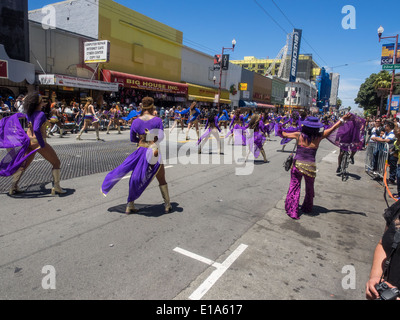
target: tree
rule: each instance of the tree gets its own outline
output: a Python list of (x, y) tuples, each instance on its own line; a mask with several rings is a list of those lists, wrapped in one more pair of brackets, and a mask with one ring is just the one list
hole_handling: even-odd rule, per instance
[(338, 109), (342, 106), (342, 100), (339, 98), (337, 98), (337, 100), (336, 105)]
[(376, 114), (378, 107), (380, 104), (380, 100), (375, 89), (374, 84), (378, 76), (375, 72), (367, 78), (363, 84), (361, 84), (358, 94), (354, 101), (358, 104), (365, 110), (363, 111), (369, 111), (370, 114)]
[(375, 80), (374, 85), (375, 90), (377, 93), (378, 97), (380, 97), (380, 103), (379, 114), (381, 115), (385, 113), (384, 102), (385, 99), (388, 95), (390, 91), (392, 77), (391, 76), (388, 71), (381, 71), (377, 76)]

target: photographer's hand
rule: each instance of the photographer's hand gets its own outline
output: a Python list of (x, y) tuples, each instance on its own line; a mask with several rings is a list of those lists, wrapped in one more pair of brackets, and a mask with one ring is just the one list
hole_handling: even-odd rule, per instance
[(366, 284), (366, 299), (369, 300), (375, 300), (379, 298), (379, 294), (374, 286), (380, 282), (380, 277), (372, 277), (374, 278), (370, 278)]

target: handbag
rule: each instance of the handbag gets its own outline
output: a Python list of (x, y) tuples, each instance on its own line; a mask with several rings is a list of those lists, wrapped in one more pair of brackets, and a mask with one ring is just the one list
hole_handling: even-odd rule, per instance
[(291, 168), (293, 164), (294, 158), (294, 154), (297, 147), (297, 141), (296, 139), (296, 143), (294, 147), (292, 152), (285, 161), (284, 160), (283, 166), (285, 170), (285, 171), (289, 171)]

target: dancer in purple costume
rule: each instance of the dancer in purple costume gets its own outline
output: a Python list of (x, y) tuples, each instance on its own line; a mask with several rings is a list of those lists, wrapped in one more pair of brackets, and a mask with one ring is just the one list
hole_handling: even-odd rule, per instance
[(228, 143), (231, 141), (233, 135), (235, 145), (246, 145), (246, 140), (244, 132), (246, 128), (244, 121), (244, 117), (245, 116), (241, 115), (240, 109), (236, 109), (235, 111), (229, 127), (230, 131), (228, 133), (225, 137), (225, 138), (229, 138)]
[(60, 172), (61, 163), (55, 151), (46, 141), (46, 135), (47, 119), (42, 109), (45, 105), (42, 96), (35, 92), (28, 94), (24, 101), (24, 108), (26, 115), (28, 126), (26, 134), (18, 119), (25, 117), (25, 115), (20, 113), (14, 115), (8, 118), (4, 118), (0, 123), (0, 148), (7, 148), (8, 153), (4, 159), (0, 162), (0, 176), (13, 176), (12, 186), (8, 194), (13, 195), (20, 192), (18, 184), (22, 176), (34, 159), (36, 152), (40, 153), (44, 159), (48, 161), (52, 166), (53, 187), (51, 191), (52, 195), (67, 193), (60, 186), (61, 175)]
[(263, 121), (259, 115), (253, 115), (250, 121), (246, 131), (246, 143), (249, 147), (249, 152), (253, 153), (255, 158), (257, 159), (261, 153), (266, 164), (268, 162), (265, 151), (263, 147), (264, 143), (265, 143), (266, 139), (265, 135), (263, 131), (264, 127)]
[(288, 133), (280, 126), (277, 133), (283, 138), (297, 139), (298, 146), (291, 171), (291, 177), (290, 184), (285, 203), (285, 209), (288, 216), (294, 219), (299, 219), (299, 206), (301, 182), (303, 175), (305, 179), (306, 187), (305, 198), (301, 208), (302, 211), (308, 213), (312, 211), (314, 194), (314, 183), (316, 175), (316, 155), (320, 142), (325, 138), (326, 138), (346, 120), (351, 116), (348, 114), (344, 116), (330, 128), (324, 131), (321, 131), (324, 125), (315, 117), (309, 117), (304, 121), (301, 122), (301, 131)]
[(103, 195), (107, 195), (117, 182), (118, 182), (127, 174), (132, 171), (131, 177), (129, 183), (129, 193), (127, 201), (126, 214), (138, 212), (134, 205), (134, 201), (137, 200), (154, 178), (155, 176), (159, 182), (159, 186), (165, 205), (165, 213), (169, 213), (172, 208), (170, 201), (167, 183), (165, 177), (165, 171), (161, 156), (158, 150), (157, 143), (161, 142), (164, 137), (163, 124), (161, 119), (153, 115), (154, 111), (154, 99), (150, 97), (145, 97), (142, 101), (142, 111), (141, 116), (132, 122), (130, 134), (131, 141), (138, 144), (138, 149), (129, 156), (126, 159), (122, 164), (108, 174), (105, 178), (101, 188)]
[(206, 132), (201, 136), (197, 143), (198, 147), (198, 153), (200, 154), (202, 148), (206, 142), (207, 142), (211, 135), (212, 135), (216, 138), (217, 144), (218, 154), (222, 154), (221, 149), (221, 143), (219, 133), (221, 130), (219, 126), (219, 119), (215, 112), (211, 112), (211, 113), (207, 120), (205, 127)]

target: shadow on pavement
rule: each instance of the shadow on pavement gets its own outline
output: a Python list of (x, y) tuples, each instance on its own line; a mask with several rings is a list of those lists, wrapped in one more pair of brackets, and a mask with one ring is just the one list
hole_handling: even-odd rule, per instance
[[(51, 188), (46, 188), (47, 183), (43, 183), (43, 184), (32, 186), (30, 186), (25, 190), (22, 189), (20, 193), (15, 193), (17, 194), (11, 195), (7, 194), (8, 197), (18, 199), (30, 199), (37, 198), (52, 197), (51, 192)], [(66, 197), (70, 196), (74, 194), (76, 190), (74, 189), (62, 188), (67, 192), (64, 194), (56, 194), (55, 197)]]
[[(159, 217), (166, 214), (164, 211), (165, 209), (164, 204), (155, 205), (137, 204), (135, 202), (135, 207), (140, 210), (136, 213), (132, 214), (133, 215), (140, 215), (150, 217)], [(109, 212), (125, 214), (126, 204), (122, 204), (120, 205), (114, 206), (109, 208), (108, 211)], [(168, 213), (167, 214), (170, 214), (179, 212), (183, 212), (183, 208), (179, 207), (178, 203), (171, 202), (172, 210)]]
[(324, 207), (318, 206), (315, 205), (311, 213), (305, 213), (300, 210), (301, 215), (305, 215), (313, 217), (319, 216), (321, 214), (326, 214), (332, 212), (338, 213), (341, 214), (354, 214), (358, 215), (367, 216), (366, 213), (362, 212), (358, 212), (344, 209), (328, 209)]

